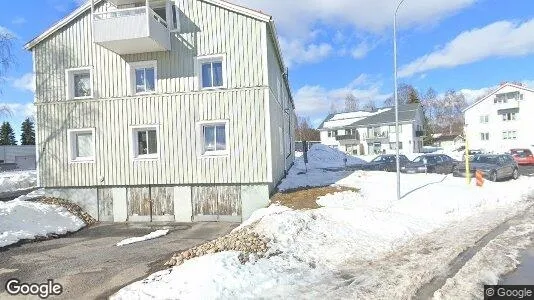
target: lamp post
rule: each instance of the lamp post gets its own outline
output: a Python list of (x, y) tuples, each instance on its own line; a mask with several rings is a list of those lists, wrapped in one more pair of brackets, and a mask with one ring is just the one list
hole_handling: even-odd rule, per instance
[(394, 14), (393, 31), (394, 39), (393, 37), (394, 65), (394, 88), (395, 110), (395, 119), (396, 141), (396, 172), (397, 172), (396, 176), (397, 184), (396, 183), (397, 191), (397, 200), (401, 200), (400, 181), (400, 164), (399, 141), (399, 122), (398, 99), (398, 94), (397, 71), (397, 36), (396, 38), (397, 32), (397, 14), (400, 7), (405, 0), (401, 0), (398, 4), (396, 8)]

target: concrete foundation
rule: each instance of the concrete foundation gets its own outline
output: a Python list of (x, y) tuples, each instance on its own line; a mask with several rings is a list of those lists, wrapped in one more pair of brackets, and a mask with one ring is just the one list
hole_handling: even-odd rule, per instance
[(72, 202), (78, 205), (86, 212), (92, 216), (93, 218), (98, 219), (98, 203), (97, 188), (61, 188), (59, 189), (46, 189), (46, 195), (49, 196), (64, 199)]

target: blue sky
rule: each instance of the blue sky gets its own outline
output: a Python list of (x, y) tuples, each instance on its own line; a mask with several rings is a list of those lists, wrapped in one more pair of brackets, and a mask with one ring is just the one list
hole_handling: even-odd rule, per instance
[[(346, 95), (351, 92), (363, 104), (371, 100), (379, 104), (393, 92), (392, 60), (392, 16), (395, 0), (234, 0), (234, 2), (273, 15), (276, 23), (286, 62), (290, 69), (290, 79), (298, 115), (309, 117), (317, 125), (328, 112), (332, 103), (341, 108)], [(440, 93), (453, 89), (462, 91), (470, 101), (503, 81), (520, 81), (530, 86), (534, 86), (534, 16), (534, 1), (528, 0), (502, 1), (498, 0), (406, 0), (399, 11), (398, 56), (401, 81), (413, 85), (423, 91), (431, 87)], [(16, 64), (8, 73), (1, 86), (0, 103), (9, 104), (15, 113), (9, 119), (18, 132), (22, 120), (33, 111), (33, 100), (31, 76), (32, 69), (31, 54), (22, 49), (24, 44), (75, 9), (82, 0), (44, 0), (40, 1), (15, 1), (10, 3), (9, 9), (0, 10), (0, 31), (7, 31), (15, 35), (14, 48)]]

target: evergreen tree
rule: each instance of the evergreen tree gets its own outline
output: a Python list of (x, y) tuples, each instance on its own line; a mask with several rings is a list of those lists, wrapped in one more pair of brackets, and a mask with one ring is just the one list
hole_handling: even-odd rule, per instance
[(17, 145), (17, 142), (15, 138), (15, 135), (14, 131), (9, 122), (3, 122), (3, 123), (0, 128), (0, 145)]
[(21, 140), (21, 145), (35, 145), (35, 137), (34, 122), (29, 118), (28, 118), (22, 123), (21, 130), (21, 137), (20, 142)]

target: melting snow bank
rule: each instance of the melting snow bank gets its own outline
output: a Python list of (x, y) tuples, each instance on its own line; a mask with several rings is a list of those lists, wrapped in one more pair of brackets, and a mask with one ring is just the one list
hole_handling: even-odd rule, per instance
[(323, 207), (315, 210), (299, 211), (276, 205), (258, 211), (241, 226), (251, 225), (255, 232), (271, 240), (266, 258), (254, 259), (245, 264), (239, 263), (237, 252), (224, 252), (193, 259), (178, 267), (154, 274), (119, 291), (114, 298), (132, 299), (152, 297), (159, 298), (220, 298), (224, 299), (247, 298), (314, 298), (318, 297), (339, 298), (409, 298), (423, 285), (445, 269), (450, 261), (496, 226), (531, 204), (526, 197), (533, 196), (534, 179), (530, 178), (498, 183), (488, 182), (481, 188), (466, 184), (464, 179), (431, 174), (402, 176), (402, 193), (406, 197), (395, 202), (395, 173), (357, 171), (338, 180), (337, 184), (361, 189), (360, 193), (342, 192), (320, 198), (317, 202)]
[(136, 237), (125, 239), (116, 244), (116, 246), (121, 246), (130, 244), (143, 241), (154, 239), (163, 236), (167, 235), (169, 231), (170, 230), (166, 229), (164, 230), (158, 230), (141, 237)]
[(32, 239), (53, 234), (65, 234), (68, 232), (73, 232), (78, 230), (85, 226), (85, 223), (79, 218), (68, 212), (65, 208), (58, 206), (20, 200), (19, 199), (6, 202), (0, 202), (0, 248), (17, 242), (23, 239)]
[(0, 172), (0, 194), (5, 194), (22, 190), (27, 190), (35, 187), (37, 183), (37, 173), (34, 169), (29, 171)]

